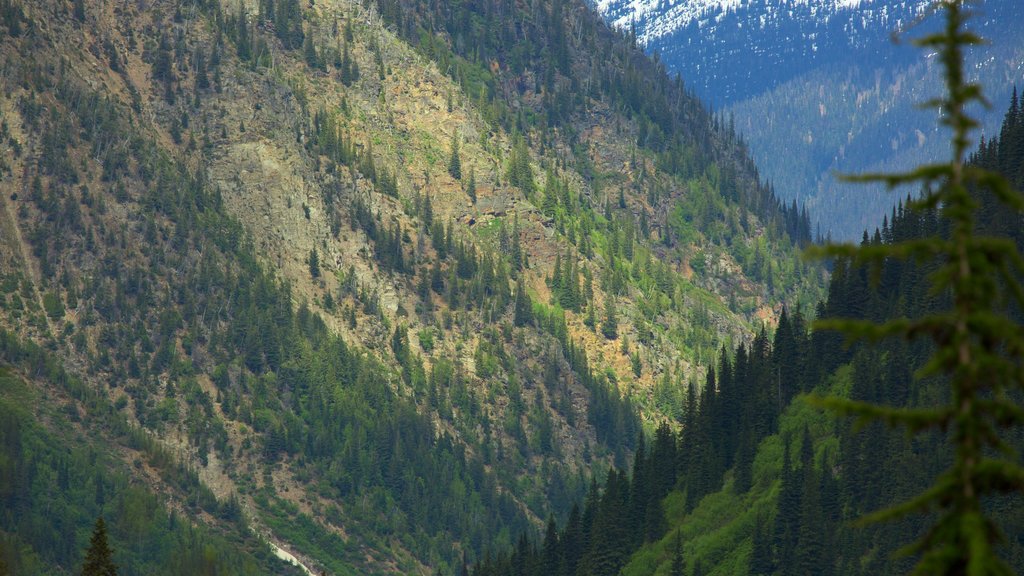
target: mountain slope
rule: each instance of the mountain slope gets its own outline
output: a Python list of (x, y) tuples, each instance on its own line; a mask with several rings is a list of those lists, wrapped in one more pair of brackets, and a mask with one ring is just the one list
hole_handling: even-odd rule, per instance
[[(685, 411), (675, 432), (667, 423), (639, 444), (630, 470), (610, 470), (601, 489), (595, 480), (586, 497), (561, 525), (552, 520), (546, 531), (474, 566), (473, 576), (667, 575), (700, 574), (745, 576), (906, 574), (918, 560), (903, 547), (922, 537), (936, 519), (929, 513), (908, 514), (878, 522), (861, 522), (867, 516), (911, 500), (932, 486), (953, 462), (954, 433), (935, 429), (909, 434), (878, 421), (864, 422), (855, 417), (839, 418), (820, 408), (821, 396), (848, 398), (880, 407), (940, 410), (952, 403), (948, 379), (919, 376), (935, 353), (931, 341), (890, 338), (844, 346), (842, 334), (828, 330), (808, 331), (799, 311), (781, 318), (772, 339), (764, 331), (730, 355), (725, 349), (700, 390), (688, 389)], [(867, 264), (838, 257), (827, 297), (816, 309), (818, 318), (883, 321), (887, 318), (919, 319), (951, 307), (950, 295), (934, 291), (935, 271), (945, 265), (940, 259), (887, 259), (876, 272)], [(1024, 183), (1024, 109), (1015, 95), (999, 136), (980, 147), (970, 163), (1003, 174), (1018, 190)], [(1004, 534), (996, 549), (1012, 571), (1024, 568), (1024, 504), (1018, 491), (988, 497), (981, 510)], [(882, 229), (863, 241), (873, 247), (920, 238), (936, 238), (951, 233), (938, 208), (915, 210), (900, 207)], [(978, 193), (976, 240), (998, 238), (1024, 245), (1020, 211), (1008, 209), (990, 193)], [(1015, 451), (1024, 445), (1024, 426), (1005, 423), (992, 428)], [(1019, 322), (1021, 310), (1010, 306), (1004, 311)]]
[[(6, 574), (50, 574), (55, 566), (76, 566), (89, 536), (89, 525), (97, 515), (105, 514), (120, 570), (125, 573), (167, 574), (172, 573), (217, 574), (290, 573), (248, 529), (237, 498), (219, 502), (191, 470), (176, 462), (171, 452), (140, 430), (127, 428), (117, 416), (115, 405), (85, 387), (82, 381), (64, 371), (45, 351), (4, 331), (0, 336), (0, 355), (6, 365), (0, 371), (0, 473), (0, 500), (4, 513), (0, 542), (0, 566)], [(194, 525), (185, 518), (217, 518), (216, 526)], [(31, 374), (28, 380), (19, 373)]]
[[(644, 421), (658, 421), (682, 409), (677, 383), (699, 377), (720, 342), (748, 339), (752, 325), (773, 319), (782, 298), (812, 300), (820, 292), (823, 272), (800, 262), (797, 249), (811, 235), (805, 213), (777, 202), (735, 137), (655, 64), (576, 1), (531, 6), (496, 1), (455, 8), (428, 3), (270, 2), (106, 2), (0, 2), (4, 90), (0, 93), (3, 203), (0, 250), (1, 326), (38, 345), (114, 409), (111, 420), (153, 440), (196, 476), (221, 505), (237, 501), (249, 526), (314, 569), (344, 574), (448, 572), (553, 515), (564, 516), (592, 473), (628, 460)], [(204, 529), (232, 531), (223, 518), (190, 512), (186, 521)], [(53, 571), (75, 570), (72, 551), (45, 564)], [(43, 402), (53, 401), (43, 381), (27, 378)], [(100, 439), (100, 422), (85, 420), (83, 433)], [(503, 16), (500, 31), (483, 26), (487, 14)], [(16, 562), (29, 555), (20, 546), (8, 549)], [(77, 518), (76, 531), (88, 530), (92, 519)], [(122, 556), (128, 574), (145, 572)]]

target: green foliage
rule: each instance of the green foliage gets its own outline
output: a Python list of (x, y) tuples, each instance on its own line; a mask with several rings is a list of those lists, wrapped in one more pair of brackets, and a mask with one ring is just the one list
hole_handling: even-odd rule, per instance
[[(354, 61), (350, 55), (349, 46), (350, 39), (346, 35), (346, 39), (343, 44), (341, 60), (339, 68), (340, 70), (340, 80), (346, 86), (350, 86), (355, 82), (359, 80), (360, 74), (358, 63)], [(345, 29), (351, 33), (351, 25), (347, 22)]]
[(303, 45), (303, 56), (308, 67), (314, 70), (320, 67), (321, 61), (317, 53), (312, 34), (305, 34), (305, 37)]
[[(760, 333), (748, 351), (740, 345), (732, 361), (723, 351), (717, 370), (711, 372), (698, 400), (696, 386), (689, 386), (679, 433), (663, 424), (657, 428), (650, 443), (642, 437), (636, 445), (631, 478), (613, 469), (600, 492), (594, 484), (583, 505), (580, 525), (575, 527), (572, 514), (558, 537), (546, 539), (558, 543), (558, 553), (565, 558), (565, 568), (545, 573), (538, 549), (522, 543), (507, 556), (481, 563), (474, 574), (504, 575), (617, 574), (667, 574), (673, 563), (696, 562), (730, 566), (729, 574), (745, 574), (750, 552), (749, 539), (756, 521), (763, 527), (773, 505), (780, 473), (778, 459), (783, 438), (792, 437), (795, 426), (824, 438), (830, 420), (801, 401), (791, 406), (784, 421), (779, 422), (779, 394), (784, 393), (771, 375), (778, 362), (793, 355), (787, 346), (807, 346), (803, 326), (792, 342), (782, 340), (774, 351), (768, 344), (767, 334)], [(802, 497), (832, 475), (829, 467), (817, 465), (809, 434), (803, 431), (804, 445), (796, 472), (789, 474), (791, 490), (796, 496), (794, 531), (805, 533), (803, 542), (811, 544), (812, 527), (826, 532), (839, 524), (814, 523), (817, 500)], [(750, 478), (747, 488), (738, 488), (740, 469), (748, 466)], [(809, 559), (828, 563), (828, 557), (810, 548)], [(684, 518), (687, 524), (680, 533), (677, 523)], [(675, 552), (672, 546), (678, 536), (682, 541)], [(797, 354), (803, 369), (805, 355)]]
[(525, 141), (521, 136), (517, 136), (513, 145), (506, 171), (506, 177), (509, 183), (519, 188), (525, 195), (530, 196), (535, 190), (536, 186), (532, 168), (530, 164), (530, 154)]
[(618, 313), (614, 295), (608, 294), (605, 298), (604, 313), (601, 328), (602, 335), (607, 339), (612, 340), (617, 339), (618, 335)]
[(82, 576), (117, 576), (117, 569), (112, 558), (112, 552), (108, 546), (105, 521), (100, 516), (97, 520), (94, 528), (81, 572)]
[[(563, 516), (566, 503), (581, 494), (585, 477), (558, 464), (566, 431), (585, 415), (596, 436), (576, 462), (627, 462), (640, 426), (634, 406), (619, 389), (618, 375), (591, 367), (585, 348), (572, 341), (565, 315), (587, 310), (595, 327), (594, 275), (599, 276), (605, 302), (623, 304), (644, 346), (660, 339), (707, 351), (720, 335), (716, 315), (726, 313), (709, 292), (682, 279), (678, 266), (690, 246), (674, 247), (670, 231), (655, 248), (651, 228), (665, 223), (618, 208), (606, 218), (595, 212), (571, 171), (597, 178), (585, 141), (563, 148), (575, 155), (554, 161), (545, 182), (545, 207), (565, 249), (552, 308), (531, 300), (525, 285), (535, 221), (521, 231), (518, 218), (494, 247), (479, 225), (474, 232), (434, 214), (429, 193), (422, 202), (398, 195), (398, 177), (410, 182), (388, 141), (375, 156), (372, 138), (358, 146), (347, 123), (359, 106), (293, 119), (304, 165), (316, 166), (333, 235), (340, 238), (346, 217), (357, 242), (368, 241), (375, 271), (394, 272), (388, 282), (415, 288), (420, 296), (393, 324), (380, 302), (376, 275), (325, 275), (317, 248), (308, 254), (309, 273), (325, 288), (324, 310), (341, 310), (356, 334), (382, 335), (366, 349), (331, 335), (311, 304), (295, 306), (293, 292), (260, 266), (240, 224), (228, 217), (218, 189), (206, 183), (207, 152), (165, 155), (117, 100), (76, 86), (76, 80), (54, 79), (56, 103), (26, 95), (20, 106), (43, 108), (39, 187), (31, 186), (32, 244), (56, 301), (77, 309), (72, 345), (89, 370), (117, 387), (119, 419), (128, 415), (154, 434), (178, 426), (203, 465), (210, 449), (247, 492), (254, 485), (244, 464), (290, 465), (305, 489), (346, 503), (344, 510), (302, 514), (267, 488), (254, 496), (266, 525), (337, 572), (367, 570), (367, 551), (384, 551), (438, 566), (455, 565), (461, 552), (470, 559), (528, 529), (530, 517)], [(674, 172), (652, 183), (649, 197), (673, 202), (684, 171), (705, 172), (700, 143), (715, 143), (708, 126), (680, 120), (704, 115), (699, 105), (635, 50), (594, 31), (597, 21), (579, 20), (579, 35), (565, 33), (581, 5), (562, 1), (541, 5), (536, 19), (520, 4), (499, 0), (498, 11), (522, 16), (528, 40), (506, 45), (509, 29), (491, 26), (461, 3), (451, 3), (427, 33), (419, 13), (435, 6), (379, 2), (380, 13), (399, 35), (424, 34), (420, 49), (445, 64), (486, 119), (514, 134), (506, 180), (531, 195), (537, 190), (531, 160), (545, 167), (561, 144), (551, 138), (577, 140), (571, 116), (587, 109), (586, 99), (605, 93), (611, 106), (645, 118), (637, 173), (656, 161)], [(170, 104), (194, 72), (197, 89), (206, 52), (214, 85), (219, 86), (217, 64), (226, 57), (232, 74), (282, 61), (322, 66), (339, 58), (315, 43), (315, 25), (304, 29), (299, 0), (261, 0), (246, 7), (200, 2), (211, 18), (192, 27), (167, 29), (152, 49), (154, 75)], [(605, 572), (622, 563), (635, 538), (656, 539), (663, 532), (658, 496), (669, 482), (630, 498), (630, 511), (608, 510), (602, 522), (630, 517), (630, 541), (591, 551), (588, 561)], [(199, 508), (211, 514), (238, 516), (238, 503), (219, 503), (189, 474), (174, 472)], [(715, 461), (693, 494), (717, 488), (733, 445), (717, 444), (700, 457)], [(350, 21), (346, 21), (340, 71), (343, 84), (358, 82), (358, 47)], [(406, 326), (416, 323), (437, 334), (427, 370), (410, 343)], [(616, 65), (578, 76), (579, 36), (599, 45), (586, 53)], [(474, 373), (461, 363), (464, 340), (482, 324), (500, 327), (477, 341)], [(70, 183), (92, 180), (71, 157), (90, 169), (93, 158), (101, 158), (103, 187), (88, 195)], [(708, 197), (721, 185), (736, 192), (744, 181), (728, 168), (709, 170)], [(542, 97), (503, 101), (506, 86), (544, 84)], [(681, 417), (687, 413), (679, 380), (672, 378), (664, 390)], [(111, 530), (120, 565), (138, 574), (116, 528)], [(188, 142), (188, 114), (173, 113), (168, 130)], [(344, 526), (351, 539), (341, 544), (322, 528), (324, 521)], [(226, 428), (242, 424), (250, 432), (240, 446), (229, 442)], [(640, 206), (642, 190), (623, 187), (621, 206)], [(37, 298), (30, 287), (19, 298), (39, 321)], [(506, 67), (525, 77), (535, 67), (534, 82), (507, 82)], [(90, 203), (98, 198), (119, 206), (108, 218)], [(613, 307), (602, 328), (617, 337), (619, 320)], [(298, 109), (309, 110), (305, 92), (291, 85)], [(281, 68), (259, 73), (275, 91)], [(203, 108), (180, 100), (199, 127)], [(464, 18), (470, 34), (443, 36)], [(371, 46), (382, 77), (386, 72), (381, 46)], [(404, 204), (408, 218), (387, 216), (391, 207)], [(233, 42), (242, 65), (220, 51)], [(208, 374), (217, 389), (208, 395), (199, 385)], [(251, 133), (262, 130), (263, 120), (245, 117)], [(649, 106), (640, 95), (646, 90), (665, 107)], [(471, 167), (466, 193), (475, 201), (475, 179)], [(362, 175), (386, 198), (364, 192)], [(621, 504), (624, 474), (611, 487)], [(636, 375), (642, 367), (638, 351), (631, 357)], [(463, 173), (456, 138), (451, 153)], [(677, 326), (663, 327), (661, 317), (678, 319)], [(751, 199), (767, 192), (752, 184)]]
[(43, 306), (46, 313), (51, 319), (59, 319), (63, 317), (65, 313), (64, 305), (59, 296), (52, 291), (47, 291), (43, 296)]
[(477, 187), (475, 175), (475, 170), (471, 168), (469, 178), (466, 187), (466, 193), (472, 203), (476, 205), (477, 199)]
[(685, 562), (682, 547), (681, 536), (679, 532), (676, 532), (675, 548), (673, 552), (673, 556), (669, 576), (685, 576)]
[(457, 130), (452, 139), (449, 160), (447, 168), (449, 175), (456, 180), (460, 180), (462, 177), (462, 168), (459, 150), (459, 136)]
[(259, 15), (262, 20), (272, 25), (274, 33), (286, 49), (297, 49), (304, 45), (305, 36), (302, 23), (302, 11), (299, 0), (260, 0), (259, 9)]
[[(148, 435), (130, 427), (104, 398), (64, 371), (47, 351), (0, 330), (0, 507), (7, 512), (0, 516), (0, 558), (4, 558), (12, 574), (31, 573), (70, 573), (111, 574), (116, 563), (118, 574), (270, 574), (283, 567), (267, 557), (238, 514), (232, 517), (230, 502), (220, 503), (201, 487), (195, 473), (175, 464), (172, 456), (158, 447)], [(108, 438), (135, 449), (176, 495), (187, 513), (197, 514), (202, 510), (225, 521), (222, 533), (183, 521), (165, 507), (164, 499), (139, 486), (117, 455), (110, 453)], [(15, 375), (15, 369), (20, 373), (33, 374), (62, 389), (71, 403), (65, 406), (40, 402), (37, 390)], [(84, 421), (97, 428), (103, 436), (88, 440), (66, 433)], [(77, 423), (79, 410), (84, 410), (87, 418)]]
[(1017, 275), (1024, 270), (1024, 264), (1012, 240), (982, 235), (977, 229), (979, 204), (976, 193), (982, 189), (1013, 211), (1024, 209), (1024, 199), (999, 175), (965, 163), (972, 130), (978, 126), (965, 107), (972, 102), (984, 101), (979, 86), (964, 81), (963, 48), (982, 42), (964, 28), (967, 15), (961, 0), (944, 0), (938, 3), (945, 16), (945, 29), (914, 42), (919, 46), (937, 50), (945, 70), (946, 95), (928, 103), (942, 112), (942, 124), (952, 130), (952, 159), (947, 163), (922, 166), (908, 173), (856, 177), (857, 181), (881, 181), (891, 187), (913, 183), (924, 184), (924, 196), (910, 205), (913, 210), (935, 210), (945, 226), (942, 236), (912, 238), (881, 245), (833, 246), (824, 253), (879, 267), (888, 259), (913, 259), (936, 263), (930, 278), (932, 294), (950, 294), (949, 308), (921, 316), (878, 323), (871, 320), (832, 320), (820, 326), (844, 331), (849, 338), (875, 341), (896, 336), (907, 340), (928, 339), (936, 346), (919, 376), (948, 378), (951, 394), (948, 403), (918, 408), (889, 407), (871, 403), (833, 399), (824, 403), (837, 410), (857, 415), (864, 422), (881, 421), (919, 433), (935, 429), (951, 430), (952, 466), (938, 476), (930, 487), (907, 501), (867, 517), (871, 520), (895, 519), (912, 512), (939, 509), (939, 515), (924, 537), (907, 550), (921, 554), (916, 574), (1008, 574), (1011, 568), (995, 553), (994, 545), (1001, 540), (1000, 530), (982, 502), (993, 494), (1024, 490), (1024, 467), (1005, 455), (1010, 445), (1000, 429), (1024, 422), (1024, 413), (1012, 395), (1024, 388), (1024, 378), (1019, 369), (1024, 343), (1018, 323), (1006, 313), (1007, 307), (1024, 305), (1024, 293)]
[(531, 324), (533, 320), (531, 299), (527, 292), (521, 276), (516, 284), (516, 288), (514, 312), (514, 324), (517, 326), (525, 326)]
[(319, 278), (321, 274), (319, 253), (314, 247), (310, 253), (308, 259), (308, 265), (310, 274), (314, 279)]

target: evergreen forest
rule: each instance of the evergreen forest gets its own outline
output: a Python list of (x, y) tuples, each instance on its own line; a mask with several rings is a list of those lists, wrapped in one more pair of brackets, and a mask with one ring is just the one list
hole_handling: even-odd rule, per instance
[[(944, 311), (951, 298), (929, 289), (936, 262), (889, 259), (874, 267), (851, 252), (816, 261), (803, 256), (815, 243), (808, 208), (788, 202), (760, 175), (737, 128), (639, 47), (634, 34), (610, 28), (583, 0), (366, 0), (0, 1), (0, 574), (594, 575), (892, 574), (910, 571), (917, 559), (892, 554), (927, 530), (929, 515), (857, 527), (856, 518), (921, 493), (951, 462), (948, 430), (909, 436), (824, 411), (836, 398), (912, 409), (950, 401), (943, 377), (914, 378), (935, 349), (925, 342), (844, 343), (843, 335), (816, 327), (832, 319), (885, 320)], [(952, 237), (939, 205), (925, 206), (912, 194), (860, 243), (869, 253), (918, 239)], [(971, 166), (1002, 173), (1019, 190), (1024, 184), (1024, 108), (1015, 94), (1001, 133), (972, 150)], [(1024, 568), (1024, 513), (1018, 496), (992, 496), (983, 508), (1009, 538), (998, 550), (1009, 567)], [(979, 189), (978, 229), (1022, 245), (1019, 215)], [(1022, 445), (1019, 426), (1008, 443)]]
[[(902, 547), (922, 537), (935, 514), (920, 514), (889, 523), (860, 525), (855, 521), (920, 493), (951, 464), (948, 434), (936, 430), (910, 437), (879, 422), (868, 423), (822, 417), (813, 398), (829, 394), (882, 406), (920, 407), (946, 403), (951, 391), (943, 378), (915, 378), (933, 352), (927, 343), (895, 340), (876, 345), (845, 346), (841, 333), (811, 328), (800, 310), (782, 315), (771, 339), (763, 330), (747, 345), (724, 351), (698, 395), (689, 387), (683, 417), (674, 427), (663, 423), (650, 438), (641, 438), (631, 467), (610, 471), (603, 484), (594, 483), (563, 525), (551, 520), (544, 532), (523, 535), (514, 548), (494, 554), (462, 573), (475, 575), (561, 574), (666, 574), (835, 575), (911, 573), (918, 558), (899, 554)], [(833, 262), (827, 298), (814, 309), (814, 318), (880, 321), (919, 316), (950, 308), (949, 296), (929, 289), (938, 262), (903, 262), (889, 257), (877, 269), (842, 256)], [(970, 158), (970, 165), (1003, 175), (1017, 191), (1024, 187), (1024, 110), (1015, 89), (998, 136), (982, 142)], [(936, 209), (916, 209), (915, 198), (909, 196), (870, 234), (865, 231), (860, 247), (892, 246), (910, 240), (949, 236), (950, 230)], [(1024, 510), (1018, 492), (986, 499), (985, 511), (1003, 531), (999, 555), (1016, 574), (1024, 570)], [(977, 231), (1024, 246), (1020, 214), (1003, 208), (995, 196), (977, 191)], [(1009, 430), (1005, 439), (1015, 454), (1024, 446), (1024, 435), (1019, 425)], [(1011, 307), (1012, 320), (1020, 322), (1020, 308)]]

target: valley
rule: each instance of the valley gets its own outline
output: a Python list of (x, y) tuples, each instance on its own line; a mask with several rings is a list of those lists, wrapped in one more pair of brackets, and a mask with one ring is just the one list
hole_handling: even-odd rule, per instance
[[(267, 574), (520, 576), (872, 574), (902, 573), (911, 563), (891, 553), (924, 529), (920, 519), (857, 531), (851, 520), (923, 488), (951, 457), (939, 431), (911, 439), (872, 423), (863, 436), (815, 403), (819, 394), (902, 406), (947, 399), (947, 388), (912, 376), (933, 351), (929, 345), (845, 346), (841, 336), (814, 327), (817, 320), (889, 318), (929, 313), (947, 304), (928, 287), (934, 263), (885, 262), (876, 272), (845, 253), (816, 260), (812, 216), (758, 166), (751, 128), (704, 103), (698, 90), (580, 0), (521, 1), (333, 0), (0, 0), (0, 516), (0, 574), (93, 574), (107, 561), (121, 574)], [(989, 138), (970, 160), (1021, 185), (1021, 106), (1014, 98), (997, 138)], [(938, 216), (906, 201), (864, 243), (869, 251), (943, 233)], [(1006, 498), (992, 512), (1012, 537), (1000, 553), (1012, 567), (1021, 567), (1020, 499)], [(1017, 215), (984, 197), (978, 226), (1020, 243)], [(870, 104), (888, 107), (903, 80), (879, 79)], [(897, 484), (886, 483), (884, 470), (905, 470)]]
[[(930, 31), (934, 19), (927, 18), (929, 2), (916, 0), (870, 0), (726, 1), (628, 2), (608, 0), (594, 5), (613, 25), (625, 30), (635, 28), (638, 42), (715, 109), (724, 122), (731, 124), (747, 145), (762, 174), (782, 200), (808, 208), (816, 235), (856, 241), (865, 229), (874, 229), (910, 189), (891, 196), (882, 186), (852, 186), (841, 181), (839, 175), (906, 169), (918, 163), (934, 161), (946, 154), (946, 141), (936, 127), (936, 114), (916, 106), (941, 91), (940, 65), (936, 58), (913, 47), (912, 41)], [(1024, 9), (1013, 0), (989, 0), (973, 5), (972, 27), (990, 43), (968, 56), (969, 75), (988, 89), (993, 106), (974, 109), (988, 138), (997, 134), (1013, 87), (1024, 85), (1024, 46), (1015, 32), (1024, 22)]]

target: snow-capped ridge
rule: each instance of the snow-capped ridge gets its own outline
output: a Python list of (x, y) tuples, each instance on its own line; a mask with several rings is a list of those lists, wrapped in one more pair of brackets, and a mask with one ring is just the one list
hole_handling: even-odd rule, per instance
[[(794, 17), (795, 12), (806, 14), (821, 21), (827, 21), (838, 16), (853, 19), (858, 16), (885, 19), (891, 7), (903, 12), (919, 12), (927, 6), (928, 0), (595, 0), (595, 7), (613, 26), (625, 29), (635, 27), (639, 41), (645, 45), (695, 23), (702, 27), (721, 23), (728, 15), (739, 15), (740, 26), (747, 22), (757, 22), (763, 27), (768, 22)], [(854, 14), (856, 10), (869, 11), (869, 14)], [(851, 12), (848, 16), (842, 12)]]

